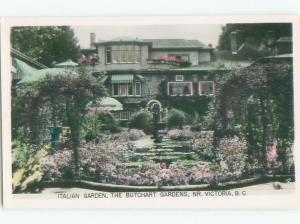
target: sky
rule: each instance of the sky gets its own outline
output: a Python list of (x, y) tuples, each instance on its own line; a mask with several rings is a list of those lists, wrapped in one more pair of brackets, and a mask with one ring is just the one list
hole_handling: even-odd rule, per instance
[(218, 43), (218, 39), (221, 32), (222, 24), (208, 24), (206, 25), (202, 24), (198, 25), (139, 25), (121, 26), (117, 25), (113, 26), (74, 26), (72, 27), (79, 42), (81, 48), (89, 48), (90, 44), (90, 33), (93, 32), (96, 34), (96, 40), (109, 40), (118, 37), (130, 37), (142, 39), (196, 39), (205, 44), (212, 44), (215, 48)]

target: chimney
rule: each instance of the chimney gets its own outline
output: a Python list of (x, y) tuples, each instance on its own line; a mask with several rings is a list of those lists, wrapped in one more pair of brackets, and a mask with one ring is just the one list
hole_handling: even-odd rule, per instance
[(96, 36), (96, 34), (94, 33), (90, 33), (90, 48), (95, 48)]
[(231, 49), (231, 53), (235, 55), (237, 54), (237, 33), (238, 32), (234, 31), (230, 33), (230, 39)]

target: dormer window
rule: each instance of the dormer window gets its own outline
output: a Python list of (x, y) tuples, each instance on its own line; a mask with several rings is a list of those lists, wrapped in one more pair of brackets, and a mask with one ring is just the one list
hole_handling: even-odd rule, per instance
[(184, 81), (184, 76), (182, 75), (176, 75), (175, 77), (175, 81)]

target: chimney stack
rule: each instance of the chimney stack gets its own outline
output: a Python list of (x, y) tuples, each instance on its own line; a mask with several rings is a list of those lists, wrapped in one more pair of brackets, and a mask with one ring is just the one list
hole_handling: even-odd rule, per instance
[(231, 53), (235, 55), (237, 54), (237, 33), (238, 32), (234, 31), (230, 33), (230, 39), (231, 49)]
[(90, 33), (90, 48), (95, 48), (96, 36), (96, 34), (94, 33)]

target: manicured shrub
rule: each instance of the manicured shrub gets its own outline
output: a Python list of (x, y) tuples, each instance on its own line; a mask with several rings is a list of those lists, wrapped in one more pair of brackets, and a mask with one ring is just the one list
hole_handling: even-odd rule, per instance
[(151, 113), (147, 111), (143, 111), (136, 114), (131, 118), (130, 117), (129, 123), (129, 127), (131, 128), (143, 130), (145, 133), (149, 134), (151, 133), (153, 128), (152, 127), (152, 117), (153, 117)]
[(178, 128), (182, 129), (185, 121), (185, 115), (183, 111), (176, 109), (172, 109), (168, 112), (167, 119), (167, 124), (168, 128)]

